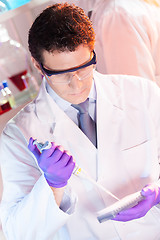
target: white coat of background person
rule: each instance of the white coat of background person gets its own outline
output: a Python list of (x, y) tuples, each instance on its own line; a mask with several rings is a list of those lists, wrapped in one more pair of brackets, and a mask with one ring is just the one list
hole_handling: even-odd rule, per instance
[[(144, 0), (97, 0), (94, 6), (91, 18), (96, 34), (96, 43), (95, 48), (97, 55), (97, 70), (102, 73), (109, 74), (126, 74), (140, 76), (150, 79), (157, 83), (160, 87), (160, 7), (159, 7), (152, 3), (148, 3)], [(150, 2), (156, 2), (151, 0)]]
[[(86, 76), (86, 64), (92, 61), (94, 45), (94, 36), (92, 26), (81, 10), (66, 4), (52, 6), (46, 9), (30, 33), (32, 37), (29, 42), (30, 49), (34, 57), (34, 63), (37, 68), (43, 70), (46, 78), (43, 80), (39, 95), (7, 124), (1, 136), (0, 147), (0, 154), (4, 189), (1, 208), (1, 212), (3, 227), (7, 240), (69, 240), (121, 240), (159, 240), (160, 232), (160, 214), (158, 195), (160, 198), (160, 182), (159, 178), (160, 172), (159, 164), (160, 160), (160, 89), (153, 83), (139, 77), (116, 75), (103, 75), (93, 70), (91, 63), (90, 74)], [(62, 146), (72, 154), (78, 164), (87, 171), (89, 175), (120, 198), (141, 189), (147, 184), (152, 183), (154, 199), (158, 200), (147, 205), (147, 210), (144, 215), (133, 216), (135, 220), (126, 222), (110, 221), (101, 224), (97, 221), (96, 212), (112, 203), (112, 198), (94, 186), (89, 181), (71, 176), (66, 185), (64, 195), (67, 205), (59, 207), (54, 194), (46, 178), (45, 169), (41, 169), (42, 165), (28, 148), (28, 143), (31, 136), (40, 142), (53, 141), (57, 144)], [(92, 100), (96, 100), (97, 144), (97, 149), (78, 126), (77, 114), (71, 103), (83, 102), (88, 97)], [(53, 48), (51, 52), (43, 49), (50, 42), (53, 47), (61, 46), (62, 51), (58, 51)], [(72, 49), (78, 43), (74, 51), (66, 49), (66, 41)], [(152, 192), (140, 205), (146, 204), (152, 195)], [(39, 43), (43, 44), (42, 52), (37, 49)], [(55, 163), (52, 155), (47, 164)], [(64, 70), (67, 74), (56, 77), (55, 73), (64, 74)], [(52, 8), (58, 10), (53, 13)], [(72, 78), (68, 83), (68, 76)], [(50, 77), (48, 71), (53, 73)], [(78, 18), (73, 18), (78, 13)], [(61, 14), (61, 10), (66, 11)], [(61, 163), (61, 159), (56, 162)], [(52, 176), (56, 179), (56, 174)], [(45, 20), (49, 18), (50, 22)]]
[(97, 56), (97, 71), (104, 74), (124, 74), (140, 76), (150, 79), (157, 83), (160, 87), (160, 6), (160, 0), (86, 0), (88, 1), (80, 0), (68, 0), (83, 7), (86, 12), (92, 11), (91, 18), (96, 35), (96, 40), (95, 49)]

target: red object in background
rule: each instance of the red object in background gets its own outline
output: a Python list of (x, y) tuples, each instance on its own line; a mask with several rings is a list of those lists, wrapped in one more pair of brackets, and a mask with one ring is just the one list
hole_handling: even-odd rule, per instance
[(9, 102), (7, 102), (1, 105), (0, 106), (0, 115), (12, 109)]
[(21, 91), (27, 88), (28, 86), (27, 82), (25, 81), (26, 80), (21, 78), (22, 76), (27, 74), (27, 70), (24, 71), (19, 73), (8, 78), (15, 84), (15, 86)]

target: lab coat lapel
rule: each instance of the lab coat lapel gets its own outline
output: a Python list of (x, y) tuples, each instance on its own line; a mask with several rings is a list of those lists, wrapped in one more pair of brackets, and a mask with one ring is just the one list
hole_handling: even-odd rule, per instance
[(104, 178), (106, 179), (110, 179), (113, 169), (118, 169), (115, 165), (115, 161), (111, 160), (117, 158), (118, 151), (116, 151), (119, 146), (121, 139), (122, 134), (121, 129), (122, 124), (124, 117), (124, 112), (122, 106), (120, 93), (117, 88), (117, 92), (111, 81), (107, 81), (107, 79), (104, 79), (105, 81), (103, 85), (98, 81), (100, 81), (96, 74), (95, 79), (97, 94), (97, 117), (98, 151), (98, 170), (99, 182)]

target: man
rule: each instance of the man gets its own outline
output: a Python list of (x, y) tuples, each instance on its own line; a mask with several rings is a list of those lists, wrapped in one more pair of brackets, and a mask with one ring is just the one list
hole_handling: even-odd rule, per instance
[[(158, 87), (149, 81), (136, 77), (117, 75), (102, 75), (93, 70), (97, 59), (94, 50), (94, 33), (91, 23), (82, 10), (74, 5), (70, 5), (66, 4), (56, 4), (45, 9), (35, 20), (29, 32), (29, 47), (35, 67), (45, 76), (38, 96), (32, 103), (28, 105), (8, 123), (2, 134), (0, 152), (4, 189), (1, 210), (3, 228), (7, 239), (26, 240), (35, 240), (70, 239), (74, 240), (99, 239), (105, 240), (116, 239), (143, 239), (148, 240), (160, 238), (160, 210), (158, 206), (160, 199), (159, 165), (160, 137), (160, 92)], [(145, 199), (132, 208), (121, 212), (113, 219), (100, 224), (97, 219), (97, 212), (115, 202), (115, 198), (84, 177), (77, 177), (72, 174), (75, 170), (75, 163), (84, 169), (91, 178), (115, 195), (119, 199), (140, 190)], [(35, 139), (43, 144), (47, 141), (51, 142), (51, 147), (40, 152), (35, 143)], [(85, 124), (82, 120), (86, 119), (89, 123), (89, 128), (93, 127), (90, 133), (85, 132)], [(82, 114), (81, 108), (88, 105)]]

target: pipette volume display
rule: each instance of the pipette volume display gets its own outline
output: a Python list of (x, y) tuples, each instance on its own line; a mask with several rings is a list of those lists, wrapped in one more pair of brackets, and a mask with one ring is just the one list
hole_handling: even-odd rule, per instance
[(52, 145), (51, 144), (49, 141), (47, 141), (44, 143), (38, 142), (36, 138), (33, 142), (33, 145), (36, 145), (40, 152), (42, 153), (43, 150), (51, 148)]

